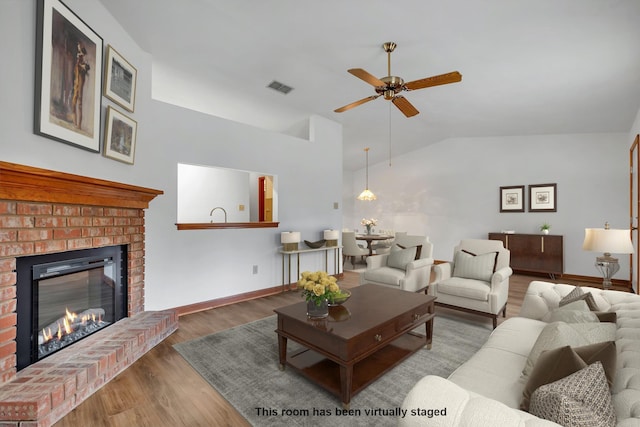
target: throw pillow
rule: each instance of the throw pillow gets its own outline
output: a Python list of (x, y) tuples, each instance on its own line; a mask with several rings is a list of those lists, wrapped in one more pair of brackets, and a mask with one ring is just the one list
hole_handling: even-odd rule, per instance
[[(422, 245), (417, 245), (416, 247), (415, 245), (416, 251), (415, 256), (415, 260), (417, 260), (421, 258)], [(397, 245), (398, 247), (402, 249), (406, 249), (408, 248), (402, 245), (398, 244)]]
[(578, 285), (572, 291), (559, 301), (559, 306), (562, 306), (578, 300), (584, 299), (589, 307), (590, 311), (598, 311), (598, 307), (593, 296), (590, 292), (585, 293)]
[(454, 265), (453, 276), (463, 278), (481, 280), (486, 282), (490, 282), (494, 271), (497, 252), (492, 252), (479, 255), (474, 255), (465, 251), (458, 251), (454, 256)]
[(399, 269), (406, 270), (407, 265), (415, 259), (416, 248), (414, 247), (412, 248), (403, 249), (390, 252), (387, 259), (387, 266), (390, 267)]
[(559, 321), (567, 323), (576, 323), (599, 322), (598, 316), (590, 310), (585, 300), (578, 300), (562, 306), (550, 312), (544, 316), (542, 320), (549, 323)]
[(598, 312), (594, 312), (594, 313), (598, 318), (600, 322), (607, 322), (616, 323), (617, 321), (617, 316), (616, 312), (608, 312), (596, 311)]
[(551, 350), (545, 350), (539, 356), (530, 374), (523, 390), (523, 394), (520, 406), (521, 410), (528, 411), (532, 392), (541, 386), (558, 380), (567, 376), (588, 366), (576, 353), (569, 345)]
[(565, 427), (582, 426), (616, 426), (616, 417), (609, 389), (606, 380), (603, 367), (600, 362), (596, 362), (562, 379), (542, 386), (533, 392), (529, 412), (541, 418), (555, 422)]
[(528, 412), (531, 394), (539, 387), (565, 377), (597, 361), (602, 363), (609, 388), (611, 388), (615, 374), (617, 358), (616, 346), (614, 340), (575, 348), (568, 346), (542, 352), (533, 368), (523, 391), (523, 397), (519, 408)]
[(528, 377), (536, 363), (539, 356), (544, 350), (550, 350), (568, 345), (574, 347), (579, 347), (600, 342), (615, 341), (616, 325), (609, 323), (578, 323), (572, 324), (561, 322), (554, 322), (545, 326), (538, 337), (531, 350), (528, 357), (523, 370), (523, 376)]

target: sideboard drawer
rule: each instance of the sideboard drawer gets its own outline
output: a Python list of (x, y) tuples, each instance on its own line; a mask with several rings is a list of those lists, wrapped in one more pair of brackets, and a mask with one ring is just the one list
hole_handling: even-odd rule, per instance
[(380, 346), (382, 342), (392, 339), (397, 336), (396, 322), (392, 321), (364, 333), (355, 339), (352, 344), (350, 351), (354, 357), (355, 357), (368, 352), (375, 348)]
[(424, 324), (427, 319), (425, 318), (434, 312), (433, 304), (425, 304), (425, 305), (418, 307), (410, 312), (406, 313), (398, 318), (396, 322), (396, 331), (399, 332), (405, 330), (409, 330), (419, 326), (419, 325)]

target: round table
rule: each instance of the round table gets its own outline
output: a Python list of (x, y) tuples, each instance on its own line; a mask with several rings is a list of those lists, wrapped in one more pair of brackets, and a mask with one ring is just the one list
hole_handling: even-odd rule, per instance
[(367, 243), (367, 247), (369, 251), (369, 256), (373, 255), (372, 242), (375, 241), (385, 240), (392, 239), (394, 236), (383, 234), (356, 234), (356, 240), (365, 240)]

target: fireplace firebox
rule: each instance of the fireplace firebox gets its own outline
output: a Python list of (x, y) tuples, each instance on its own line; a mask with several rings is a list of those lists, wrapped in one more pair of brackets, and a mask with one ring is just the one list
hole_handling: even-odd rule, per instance
[(16, 262), (17, 280), (17, 315), (16, 347), (17, 369), (20, 370), (106, 327), (127, 316), (127, 246), (121, 245), (18, 258)]

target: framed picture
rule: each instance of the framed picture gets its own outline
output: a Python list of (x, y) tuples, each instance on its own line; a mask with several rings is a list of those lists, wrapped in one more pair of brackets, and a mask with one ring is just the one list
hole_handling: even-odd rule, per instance
[(92, 151), (100, 152), (100, 138), (103, 48), (103, 39), (97, 34), (59, 0), (37, 0), (36, 69), (34, 130), (36, 134)]
[(105, 96), (130, 112), (134, 112), (137, 74), (137, 70), (127, 61), (110, 45), (108, 45), (105, 63), (104, 94)]
[(553, 184), (545, 184), (529, 185), (529, 212), (556, 212), (557, 208), (557, 186), (554, 182)]
[(135, 152), (137, 125), (137, 122), (109, 106), (107, 110), (105, 126), (104, 156), (133, 165)]
[(506, 186), (500, 187), (500, 212), (524, 212), (525, 209), (524, 204), (524, 185), (517, 186)]

